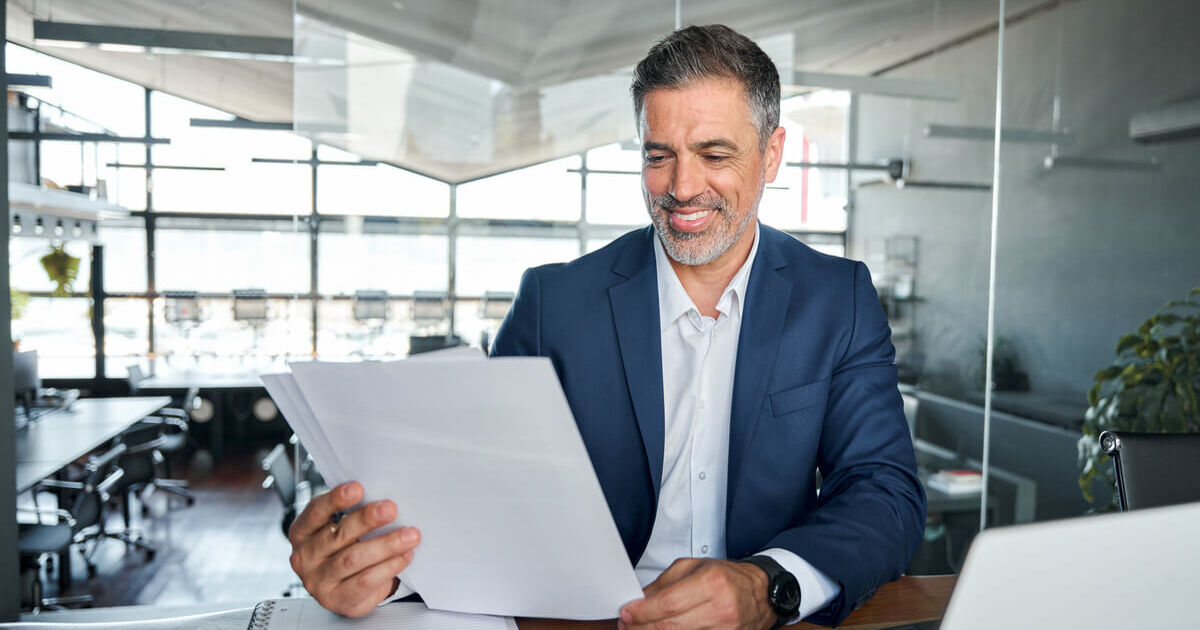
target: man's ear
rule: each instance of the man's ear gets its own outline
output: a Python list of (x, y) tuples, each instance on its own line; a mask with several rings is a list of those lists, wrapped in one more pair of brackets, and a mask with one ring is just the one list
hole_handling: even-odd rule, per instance
[(764, 181), (769, 182), (774, 182), (782, 163), (784, 142), (786, 137), (786, 131), (784, 127), (779, 126), (772, 133), (768, 141), (764, 157)]

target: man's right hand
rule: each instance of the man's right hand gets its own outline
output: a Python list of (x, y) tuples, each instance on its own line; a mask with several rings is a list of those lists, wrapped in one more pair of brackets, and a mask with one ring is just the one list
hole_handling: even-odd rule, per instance
[(398, 513), (395, 504), (386, 500), (372, 503), (347, 514), (334, 526), (333, 519), (335, 513), (351, 508), (363, 499), (363, 487), (356, 482), (348, 482), (314, 498), (292, 524), (288, 536), (292, 546), (291, 565), (307, 590), (321, 605), (332, 612), (351, 617), (362, 617), (397, 589), (395, 576), (408, 566), (419, 541), (419, 531), (413, 527), (405, 527), (368, 541), (358, 541), (362, 536), (393, 521)]

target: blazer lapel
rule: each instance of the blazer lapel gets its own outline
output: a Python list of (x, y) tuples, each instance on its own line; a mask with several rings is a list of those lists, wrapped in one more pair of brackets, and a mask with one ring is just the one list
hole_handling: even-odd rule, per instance
[(787, 265), (773, 236), (764, 228), (760, 233), (759, 255), (752, 268), (747, 287), (738, 344), (730, 421), (729, 466), (727, 507), (734, 505), (733, 498), (751, 436), (760, 415), (770, 376), (776, 362), (792, 286), (777, 270)]
[(653, 235), (648, 227), (643, 238), (631, 241), (611, 269), (626, 280), (609, 289), (610, 301), (627, 382), (645, 449), (656, 496), (661, 486), (665, 434), (664, 403), (658, 294), (656, 268), (651, 239)]

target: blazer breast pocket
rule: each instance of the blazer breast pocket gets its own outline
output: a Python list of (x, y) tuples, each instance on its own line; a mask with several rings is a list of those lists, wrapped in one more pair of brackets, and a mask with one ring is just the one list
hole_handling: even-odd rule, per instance
[(823, 412), (828, 396), (829, 379), (790, 388), (770, 394), (771, 413), (776, 417), (780, 417), (802, 411), (815, 412)]

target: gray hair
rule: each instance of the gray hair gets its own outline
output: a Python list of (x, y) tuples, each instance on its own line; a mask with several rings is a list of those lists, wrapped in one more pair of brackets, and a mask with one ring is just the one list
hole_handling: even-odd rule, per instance
[(780, 111), (780, 82), (776, 66), (760, 47), (748, 38), (723, 25), (691, 26), (675, 31), (654, 45), (635, 69), (631, 89), (636, 120), (640, 121), (646, 94), (654, 90), (678, 88), (701, 79), (718, 77), (736, 79), (744, 87), (753, 123), (757, 129), (760, 149), (764, 151), (771, 135), (779, 125)]

